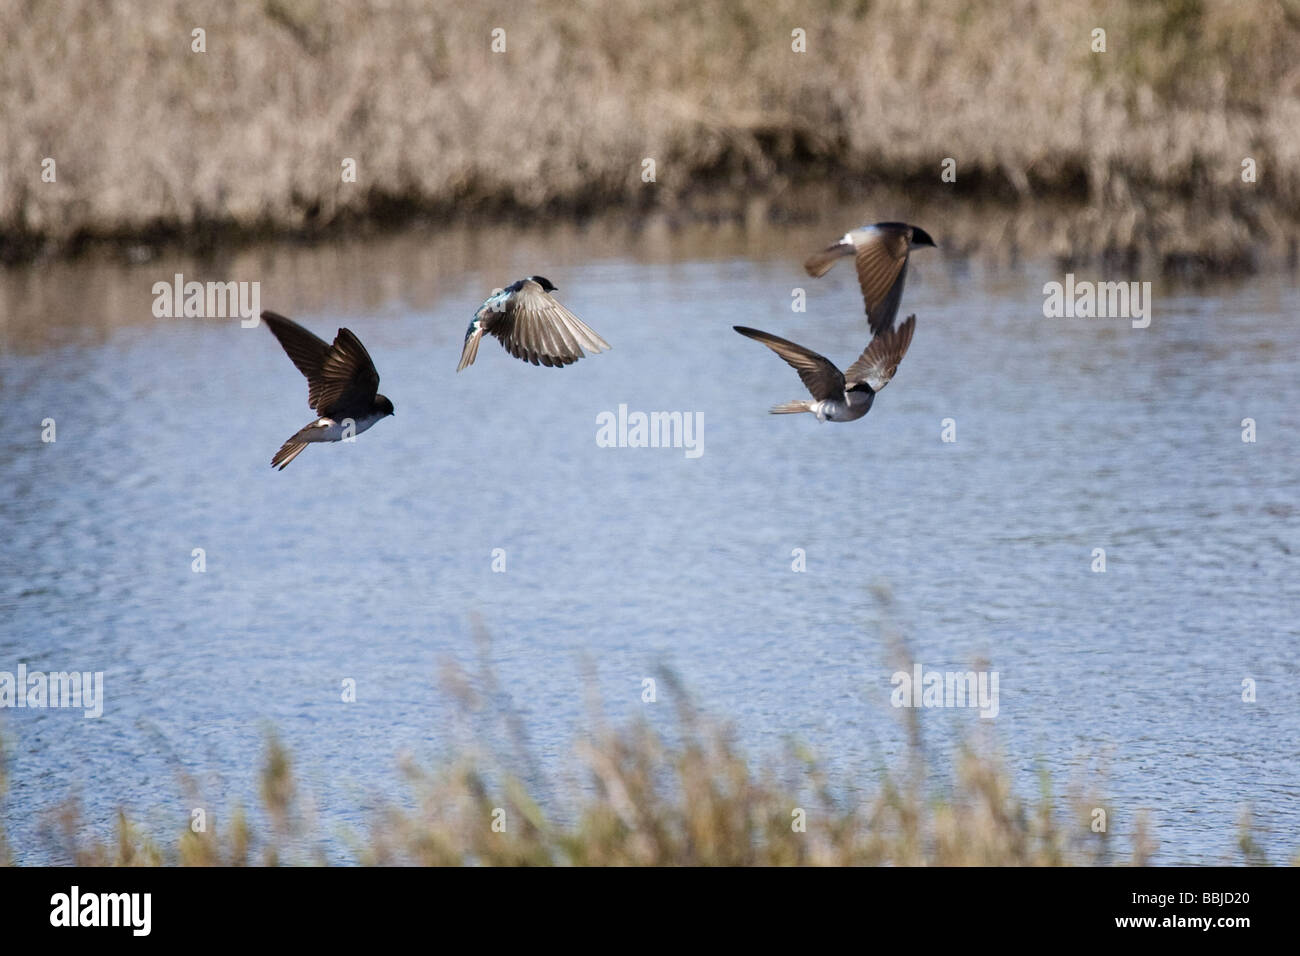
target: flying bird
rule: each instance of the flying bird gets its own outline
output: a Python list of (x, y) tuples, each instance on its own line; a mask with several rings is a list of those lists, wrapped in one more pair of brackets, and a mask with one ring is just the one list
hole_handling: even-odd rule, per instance
[(295, 365), (307, 378), (309, 389), (308, 401), (319, 417), (301, 429), (283, 444), (272, 459), (271, 465), (282, 470), (311, 443), (339, 441), (365, 431), (381, 419), (394, 414), (394, 406), (387, 397), (377, 392), (379, 376), (367, 351), (355, 334), (346, 328), (339, 329), (333, 344), (329, 344), (295, 322), (274, 312), (264, 311), (261, 316)]
[(905, 282), (909, 253), (914, 247), (935, 246), (933, 239), (922, 228), (898, 222), (882, 222), (855, 229), (827, 248), (810, 256), (803, 265), (810, 276), (819, 277), (825, 274), (841, 256), (853, 255), (871, 332), (873, 336), (893, 326)]
[(510, 354), (524, 361), (551, 367), (570, 365), (585, 356), (584, 350), (595, 353), (610, 349), (609, 344), (554, 298), (555, 286), (545, 277), (531, 276), (519, 280), (488, 298), (477, 310), (467, 330), (457, 371), (461, 371), (475, 361), (480, 341), (484, 333), (496, 336)]
[(772, 407), (771, 414), (815, 413), (819, 421), (845, 422), (863, 417), (871, 409), (876, 394), (891, 381), (913, 337), (916, 315), (912, 315), (900, 326), (875, 336), (859, 358), (844, 373), (823, 356), (785, 339), (752, 328), (733, 326), (736, 332), (765, 344), (795, 369), (814, 400), (795, 400)]

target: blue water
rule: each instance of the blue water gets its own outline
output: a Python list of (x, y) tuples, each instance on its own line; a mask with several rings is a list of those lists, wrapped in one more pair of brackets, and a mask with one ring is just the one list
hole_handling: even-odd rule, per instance
[[(0, 372), (5, 426), (0, 439), (0, 670), (103, 670), (107, 702), (99, 720), (61, 709), (0, 711), (10, 779), (0, 816), (18, 862), (62, 862), (69, 855), (53, 821), (59, 805), (77, 794), (87, 830), (106, 837), (120, 804), (162, 835), (180, 832), (192, 803), (180, 779), (189, 775), (215, 809), (257, 803), (257, 772), (268, 728), (286, 743), (324, 833), (363, 827), (374, 805), (404, 799), (398, 763), (484, 743), (437, 677), (447, 660), (475, 669), (484, 653), (523, 723), (538, 787), (574, 771), (591, 695), (615, 721), (639, 713), (668, 728), (672, 693), (661, 680), (658, 705), (642, 704), (642, 680), (671, 667), (702, 710), (729, 721), (746, 752), (765, 760), (794, 738), (863, 790), (904, 751), (904, 725), (889, 699), (896, 657), (885, 635), (895, 629), (927, 670), (993, 669), (1001, 679), (998, 717), (953, 709), (920, 710), (922, 730), (942, 767), (956, 741), (988, 724), (1020, 786), (1032, 797), (1041, 765), (1061, 792), (1074, 783), (1100, 791), (1121, 838), (1146, 810), (1159, 842), (1155, 862), (1231, 863), (1244, 809), (1271, 860), (1287, 860), (1300, 845), (1300, 574), (1300, 452), (1300, 290), (1285, 276), (1201, 288), (1155, 283), (1152, 326), (1137, 331), (1124, 319), (1044, 319), (1042, 283), (1064, 278), (1050, 261), (1000, 271), (933, 253), (916, 259), (902, 309), (919, 315), (912, 349), (866, 419), (841, 425), (766, 413), (770, 405), (804, 395), (794, 371), (731, 325), (758, 326), (820, 350), (845, 367), (867, 343), (855, 282), (846, 267), (810, 281), (798, 266), (828, 227), (788, 237), (719, 230), (681, 238), (646, 235), (620, 244), (580, 232), (398, 237), (361, 245), (256, 249), (215, 263), (163, 260), (130, 267), (72, 264), (0, 276)], [(268, 466), (278, 445), (311, 417), (304, 382), (267, 331), (220, 319), (153, 319), (150, 287), (179, 270), (194, 278), (258, 279), (263, 302), (328, 337), (345, 324), (365, 341), (397, 412), (352, 443), (310, 448), (281, 474)], [(536, 272), (614, 348), (561, 371), (522, 365), (488, 340), (472, 369), (454, 374), (467, 318), (493, 288)], [(596, 447), (597, 415), (629, 410), (703, 412), (703, 451)], [(807, 312), (791, 312), (793, 288), (808, 290)], [(329, 838), (327, 855), (349, 860), (345, 841)], [(340, 701), (344, 679), (357, 681), (357, 703)], [(1254, 418), (1258, 441), (1243, 443), (1241, 421)], [(40, 441), (44, 418), (56, 420), (57, 441)], [(1106, 549), (1106, 573), (1092, 572), (1094, 548)], [(193, 548), (205, 549), (206, 572), (191, 571)], [(805, 551), (807, 572), (791, 571), (795, 548)], [(493, 549), (504, 549), (506, 572), (493, 573)], [(940, 440), (949, 417), (958, 440)]]

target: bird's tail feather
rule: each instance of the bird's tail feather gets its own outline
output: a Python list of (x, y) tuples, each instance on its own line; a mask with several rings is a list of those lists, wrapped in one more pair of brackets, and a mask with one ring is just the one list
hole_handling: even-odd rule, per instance
[(855, 253), (855, 246), (851, 243), (842, 240), (810, 256), (804, 264), (805, 269), (811, 277), (820, 277), (826, 273), (840, 257)]
[(297, 441), (291, 438), (282, 445), (273, 458), (271, 462), (272, 467), (278, 467), (282, 470), (307, 447), (308, 443), (304, 441)]
[(457, 370), (458, 372), (474, 363), (482, 336), (482, 330), (474, 330), (466, 339), (464, 344), (461, 358)]
[(795, 400), (774, 406), (770, 411), (771, 414), (792, 414), (812, 411), (812, 403), (806, 400)]

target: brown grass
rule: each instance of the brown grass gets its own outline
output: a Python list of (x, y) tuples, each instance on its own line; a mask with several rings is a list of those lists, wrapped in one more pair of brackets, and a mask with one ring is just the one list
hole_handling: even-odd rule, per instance
[[(207, 242), (256, 233), (307, 233), (411, 216), (667, 209), (686, 215), (746, 214), (809, 215), (802, 183), (832, 184), (838, 200), (886, 183), (917, 203), (960, 203), (975, 194), (1009, 204), (1040, 197), (1073, 204), (1068, 222), (1053, 229), (1050, 250), (1064, 256), (1152, 254), (1168, 268), (1190, 260), (1216, 268), (1248, 268), (1258, 248), (1293, 253), (1300, 194), (1300, 0), (1098, 0), (1092, 4), (1035, 0), (824, 0), (810, 4), (784, 0), (541, 0), (531, 4), (398, 0), (353, 4), (292, 0), (247, 4), (66, 0), (7, 4), (0, 10), (0, 244), (7, 258), (74, 251), (94, 237)], [(1258, 161), (1259, 182), (1242, 184), (1239, 166), (1246, 155)], [(974, 230), (950, 238), (963, 247), (998, 240)], [(40, 162), (49, 155), (58, 163), (58, 182), (40, 182)], [(342, 158), (358, 161), (359, 183), (340, 182)], [(957, 184), (938, 180), (943, 157), (957, 159)], [(1089, 51), (1092, 28), (1106, 28), (1108, 53)], [(190, 30), (206, 29), (207, 53), (190, 52)], [(489, 50), (493, 27), (507, 30), (507, 52)], [(807, 30), (808, 53), (791, 52), (793, 28)], [(641, 182), (641, 161), (656, 159), (657, 183)]]
[[(483, 729), (500, 720), (515, 761), (474, 749), (432, 769), (409, 760), (403, 767), (409, 787), (403, 804), (385, 798), (363, 831), (344, 835), (347, 861), (371, 865), (906, 865), (986, 865), (1027, 866), (1147, 864), (1158, 849), (1141, 812), (1125, 845), (1091, 827), (1098, 806), (1114, 821), (1115, 809), (1100, 793), (1101, 778), (1074, 783), (1058, 797), (1044, 772), (1038, 775), (1036, 800), (1025, 800), (988, 735), (967, 741), (947, 774), (932, 768), (916, 710), (901, 710), (909, 743), (902, 761), (868, 781), (834, 780), (806, 750), (794, 745), (776, 762), (760, 763), (747, 756), (727, 727), (697, 712), (670, 672), (661, 677), (675, 719), (658, 731), (643, 718), (612, 728), (596, 713), (578, 747), (582, 769), (557, 820), (555, 802), (537, 796), (553, 782), (515, 768), (533, 763), (517, 717), (499, 706), (502, 695), (485, 651), (477, 674), (447, 663), (442, 676), (443, 692), (460, 704), (469, 725)], [(311, 800), (294, 777), (292, 756), (272, 734), (262, 761), (258, 826), (237, 806), (210, 819), (207, 831), (195, 834), (186, 821), (178, 837), (151, 835), (121, 812), (113, 835), (88, 835), (75, 800), (59, 813), (57, 854), (79, 865), (322, 865), (329, 857)], [(1237, 848), (1244, 863), (1267, 863), (1244, 815)], [(887, 628), (882, 637), (900, 667), (909, 669), (907, 644), (899, 632)], [(213, 806), (189, 779), (182, 781), (189, 806)], [(801, 809), (806, 829), (793, 826)]]
[[(581, 749), (591, 782), (571, 823), (553, 822), (519, 779), (498, 767), (463, 759), (434, 771), (407, 766), (415, 808), (387, 805), (363, 832), (348, 836), (349, 858), (366, 865), (1042, 865), (1146, 863), (1152, 850), (1142, 823), (1128, 850), (1116, 855), (1107, 836), (1089, 831), (1089, 802), (1076, 794), (1065, 819), (1055, 813), (1050, 792), (1029, 804), (1012, 793), (1012, 781), (996, 757), (968, 750), (960, 757), (950, 794), (940, 797), (925, 791), (918, 781), (885, 777), (875, 793), (858, 805), (837, 794), (815, 764), (784, 767), (803, 776), (806, 785), (793, 789), (779, 782), (780, 773), (751, 766), (724, 728), (692, 717), (685, 738), (672, 745), (642, 722), (596, 735)], [(262, 771), (262, 830), (254, 829), (238, 807), (226, 822), (214, 817), (205, 833), (182, 829), (178, 837), (150, 834), (121, 812), (113, 835), (88, 835), (76, 802), (68, 802), (59, 816), (60, 854), (77, 865), (238, 865), (321, 864), (327, 859), (316, 834), (306, 824), (289, 755), (273, 737), (268, 743)], [(793, 828), (796, 807), (806, 814), (806, 833)], [(503, 814), (504, 831), (493, 828), (494, 815)]]

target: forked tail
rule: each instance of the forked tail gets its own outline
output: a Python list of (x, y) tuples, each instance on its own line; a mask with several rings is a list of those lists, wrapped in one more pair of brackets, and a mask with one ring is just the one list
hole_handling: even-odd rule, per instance
[(842, 240), (810, 256), (804, 264), (805, 269), (811, 277), (820, 277), (826, 273), (840, 257), (855, 253), (855, 247), (852, 242)]
[(464, 342), (461, 358), (457, 368), (457, 373), (474, 363), (482, 336), (482, 331), (475, 322), (471, 325)]
[(814, 411), (812, 407), (813, 403), (806, 400), (795, 400), (775, 406), (770, 410), (771, 414), (791, 414)]
[(277, 467), (282, 470), (307, 447), (308, 442), (297, 441), (291, 439), (282, 445), (273, 458), (271, 463), (272, 467)]

